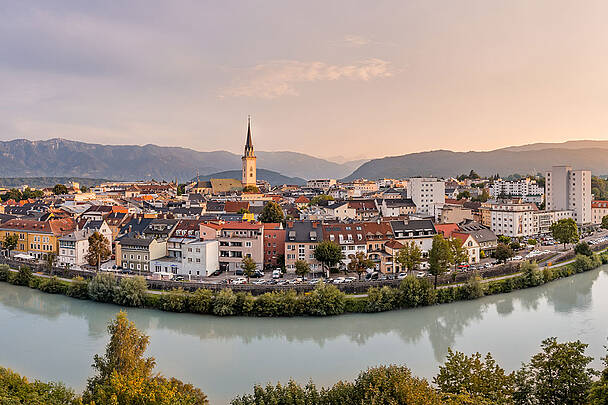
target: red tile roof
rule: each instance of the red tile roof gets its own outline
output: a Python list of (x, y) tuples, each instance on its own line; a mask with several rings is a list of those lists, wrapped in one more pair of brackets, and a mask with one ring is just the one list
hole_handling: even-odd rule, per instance
[(435, 224), (435, 230), (436, 228), (437, 233), (441, 233), (445, 238), (450, 238), (454, 232), (458, 232), (459, 230), (458, 225), (454, 223), (448, 223), (446, 224)]

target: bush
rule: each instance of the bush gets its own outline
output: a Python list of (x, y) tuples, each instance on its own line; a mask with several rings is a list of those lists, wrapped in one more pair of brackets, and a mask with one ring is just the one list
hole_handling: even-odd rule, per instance
[(237, 297), (236, 296), (231, 289), (224, 289), (217, 294), (214, 300), (213, 307), (213, 314), (220, 316), (226, 316), (235, 315), (235, 305), (237, 301)]
[(187, 301), (188, 311), (193, 313), (208, 314), (212, 313), (213, 295), (212, 290), (204, 289), (197, 289), (194, 293), (187, 295)]
[(33, 275), (31, 269), (27, 266), (21, 266), (14, 280), (14, 283), (18, 285), (25, 286), (29, 286), (30, 282), (32, 279)]
[(82, 299), (89, 299), (88, 290), (88, 283), (81, 277), (75, 277), (72, 281), (68, 287), (67, 291), (67, 295), (73, 298)]
[(12, 272), (11, 273), (10, 268), (8, 265), (4, 264), (0, 264), (0, 281), (5, 281), (5, 282), (9, 280), (9, 277)]
[(573, 268), (576, 273), (579, 273), (590, 270), (593, 268), (593, 262), (591, 258), (587, 256), (579, 254), (578, 254), (574, 262), (572, 265)]
[(350, 313), (359, 313), (364, 312), (367, 307), (367, 297), (351, 297), (347, 296), (345, 302), (345, 312)]
[(68, 286), (60, 280), (55, 276), (48, 278), (42, 280), (38, 288), (42, 292), (53, 294), (66, 294), (68, 290)]
[(458, 299), (464, 300), (468, 300), (480, 298), (484, 296), (483, 286), (481, 284), (479, 276), (473, 276), (468, 279), (466, 283), (458, 288)]
[(187, 294), (184, 290), (180, 288), (181, 289), (175, 289), (171, 291), (160, 294), (159, 304), (161, 309), (165, 311), (176, 312), (185, 312), (188, 298)]
[(456, 296), (455, 293), (455, 288), (453, 287), (450, 287), (446, 288), (441, 288), (437, 290), (437, 302), (441, 304), (448, 303), (450, 303), (454, 301)]
[(523, 274), (522, 275), (524, 282), (524, 288), (537, 286), (543, 283), (543, 278), (542, 274), (538, 269), (538, 265), (534, 262), (525, 262), (520, 265), (520, 270)]
[(306, 310), (309, 315), (317, 316), (338, 315), (343, 313), (345, 308), (345, 294), (338, 289), (337, 287), (319, 282), (315, 288), (310, 294), (306, 296)]
[(401, 307), (415, 307), (435, 304), (437, 300), (437, 293), (428, 279), (419, 279), (413, 276), (408, 276), (399, 284), (399, 290), (398, 305)]
[(366, 312), (378, 312), (387, 311), (395, 308), (397, 304), (396, 293), (394, 293), (398, 290), (386, 286), (380, 288), (378, 287), (372, 287), (368, 289), (368, 301), (366, 309)]
[(88, 294), (91, 299), (95, 301), (109, 303), (113, 302), (114, 298), (115, 290), (117, 287), (117, 282), (116, 278), (114, 274), (108, 273), (98, 273), (88, 284)]
[(593, 253), (588, 243), (586, 242), (579, 242), (574, 248), (574, 253), (590, 257), (594, 254)]
[(146, 280), (140, 276), (128, 277), (121, 278), (115, 290), (114, 299), (114, 303), (120, 305), (136, 307), (140, 307), (144, 305), (146, 295), (148, 290)]
[(72, 390), (59, 383), (45, 383), (37, 380), (32, 382), (9, 369), (0, 367), (0, 403), (4, 405), (32, 404), (39, 405), (68, 405), (81, 403), (79, 399)]
[(253, 314), (254, 306), (255, 299), (250, 292), (236, 292), (236, 297), (235, 310), (236, 314), (244, 315), (248, 315)]

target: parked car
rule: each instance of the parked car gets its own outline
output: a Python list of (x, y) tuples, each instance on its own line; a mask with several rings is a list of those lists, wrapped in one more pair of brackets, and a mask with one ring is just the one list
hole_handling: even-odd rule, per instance
[(375, 272), (370, 273), (367, 273), (365, 277), (367, 281), (373, 280), (377, 280), (379, 275), (379, 273), (374, 271)]
[(422, 278), (426, 276), (426, 274), (427, 273), (420, 271), (416, 273), (416, 277), (418, 278)]
[(407, 277), (407, 273), (401, 272), (403, 273), (399, 273), (397, 277), (398, 280), (402, 280), (406, 278)]
[(180, 275), (177, 275), (173, 277), (173, 280), (176, 281), (184, 281), (184, 277)]
[(335, 284), (339, 284), (344, 283), (345, 279), (344, 277), (339, 277), (333, 280), (334, 285)]
[(237, 270), (236, 268), (235, 274), (238, 275), (242, 275), (240, 276), (244, 275), (244, 270), (242, 268), (238, 268)]
[(247, 280), (246, 278), (237, 278), (231, 283), (237, 285), (246, 284)]
[(282, 276), (282, 274), (280, 270), (274, 270), (272, 274), (272, 278), (275, 279), (281, 278)]

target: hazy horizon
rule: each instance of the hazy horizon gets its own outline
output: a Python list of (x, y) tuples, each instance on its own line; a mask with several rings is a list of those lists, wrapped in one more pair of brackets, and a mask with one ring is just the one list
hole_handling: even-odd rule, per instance
[(9, 2), (0, 6), (0, 132), (0, 140), (61, 138), (103, 144), (151, 144), (186, 147), (202, 151), (225, 150), (241, 154), (244, 141), (247, 115), (252, 114), (254, 144), (257, 150), (298, 152), (333, 160), (356, 160), (432, 150), (481, 151), (532, 143), (586, 139), (607, 140), (608, 118), (605, 113), (608, 61), (604, 51), (608, 38), (603, 16), (608, 15), (608, 3), (594, 0), (582, 3), (559, 0), (494, 2), (490, 1), (352, 1), (288, 3), (278, 1), (226, 3), (187, 1), (173, 2), (133, 0), (119, 3), (39, 0), (28, 2)]

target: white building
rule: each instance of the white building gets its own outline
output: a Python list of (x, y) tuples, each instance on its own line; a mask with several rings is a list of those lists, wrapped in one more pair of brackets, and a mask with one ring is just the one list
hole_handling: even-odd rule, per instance
[(194, 240), (190, 242), (182, 245), (182, 263), (181, 270), (183, 275), (209, 276), (214, 272), (219, 269), (219, 240), (208, 240), (204, 241)]
[(520, 203), (522, 204), (510, 203), (499, 203), (490, 205), (491, 223), (491, 230), (498, 235), (503, 235), (511, 237), (527, 237), (542, 234), (549, 233), (551, 224), (562, 219), (573, 217), (573, 211), (565, 210), (539, 211), (534, 204)]
[(601, 224), (604, 216), (608, 215), (608, 201), (597, 200), (592, 202), (592, 224)]
[(435, 178), (411, 178), (408, 180), (407, 191), (407, 197), (411, 199), (417, 207), (416, 212), (419, 214), (424, 214), (432, 216), (435, 216), (437, 207), (441, 207), (445, 202), (445, 183), (443, 180)]
[(574, 170), (569, 166), (553, 166), (551, 171), (546, 172), (546, 183), (545, 187), (546, 203), (547, 210), (569, 210), (573, 211), (573, 218), (579, 224), (587, 224), (592, 222), (591, 201), (592, 201), (591, 186), (591, 171), (587, 170)]
[(489, 188), (490, 196), (497, 198), (502, 196), (515, 197), (521, 197), (528, 201), (530, 197), (536, 197), (541, 199), (544, 192), (543, 188), (538, 185), (535, 180), (527, 178), (516, 181), (512, 181), (496, 180)]
[(87, 264), (86, 256), (88, 252), (89, 246), (88, 238), (96, 231), (90, 230), (79, 230), (59, 238), (58, 262), (60, 266), (64, 266), (68, 265), (73, 266), (81, 266)]
[(306, 186), (308, 188), (310, 188), (326, 190), (337, 184), (337, 183), (336, 179), (315, 179), (313, 180), (308, 180)]

